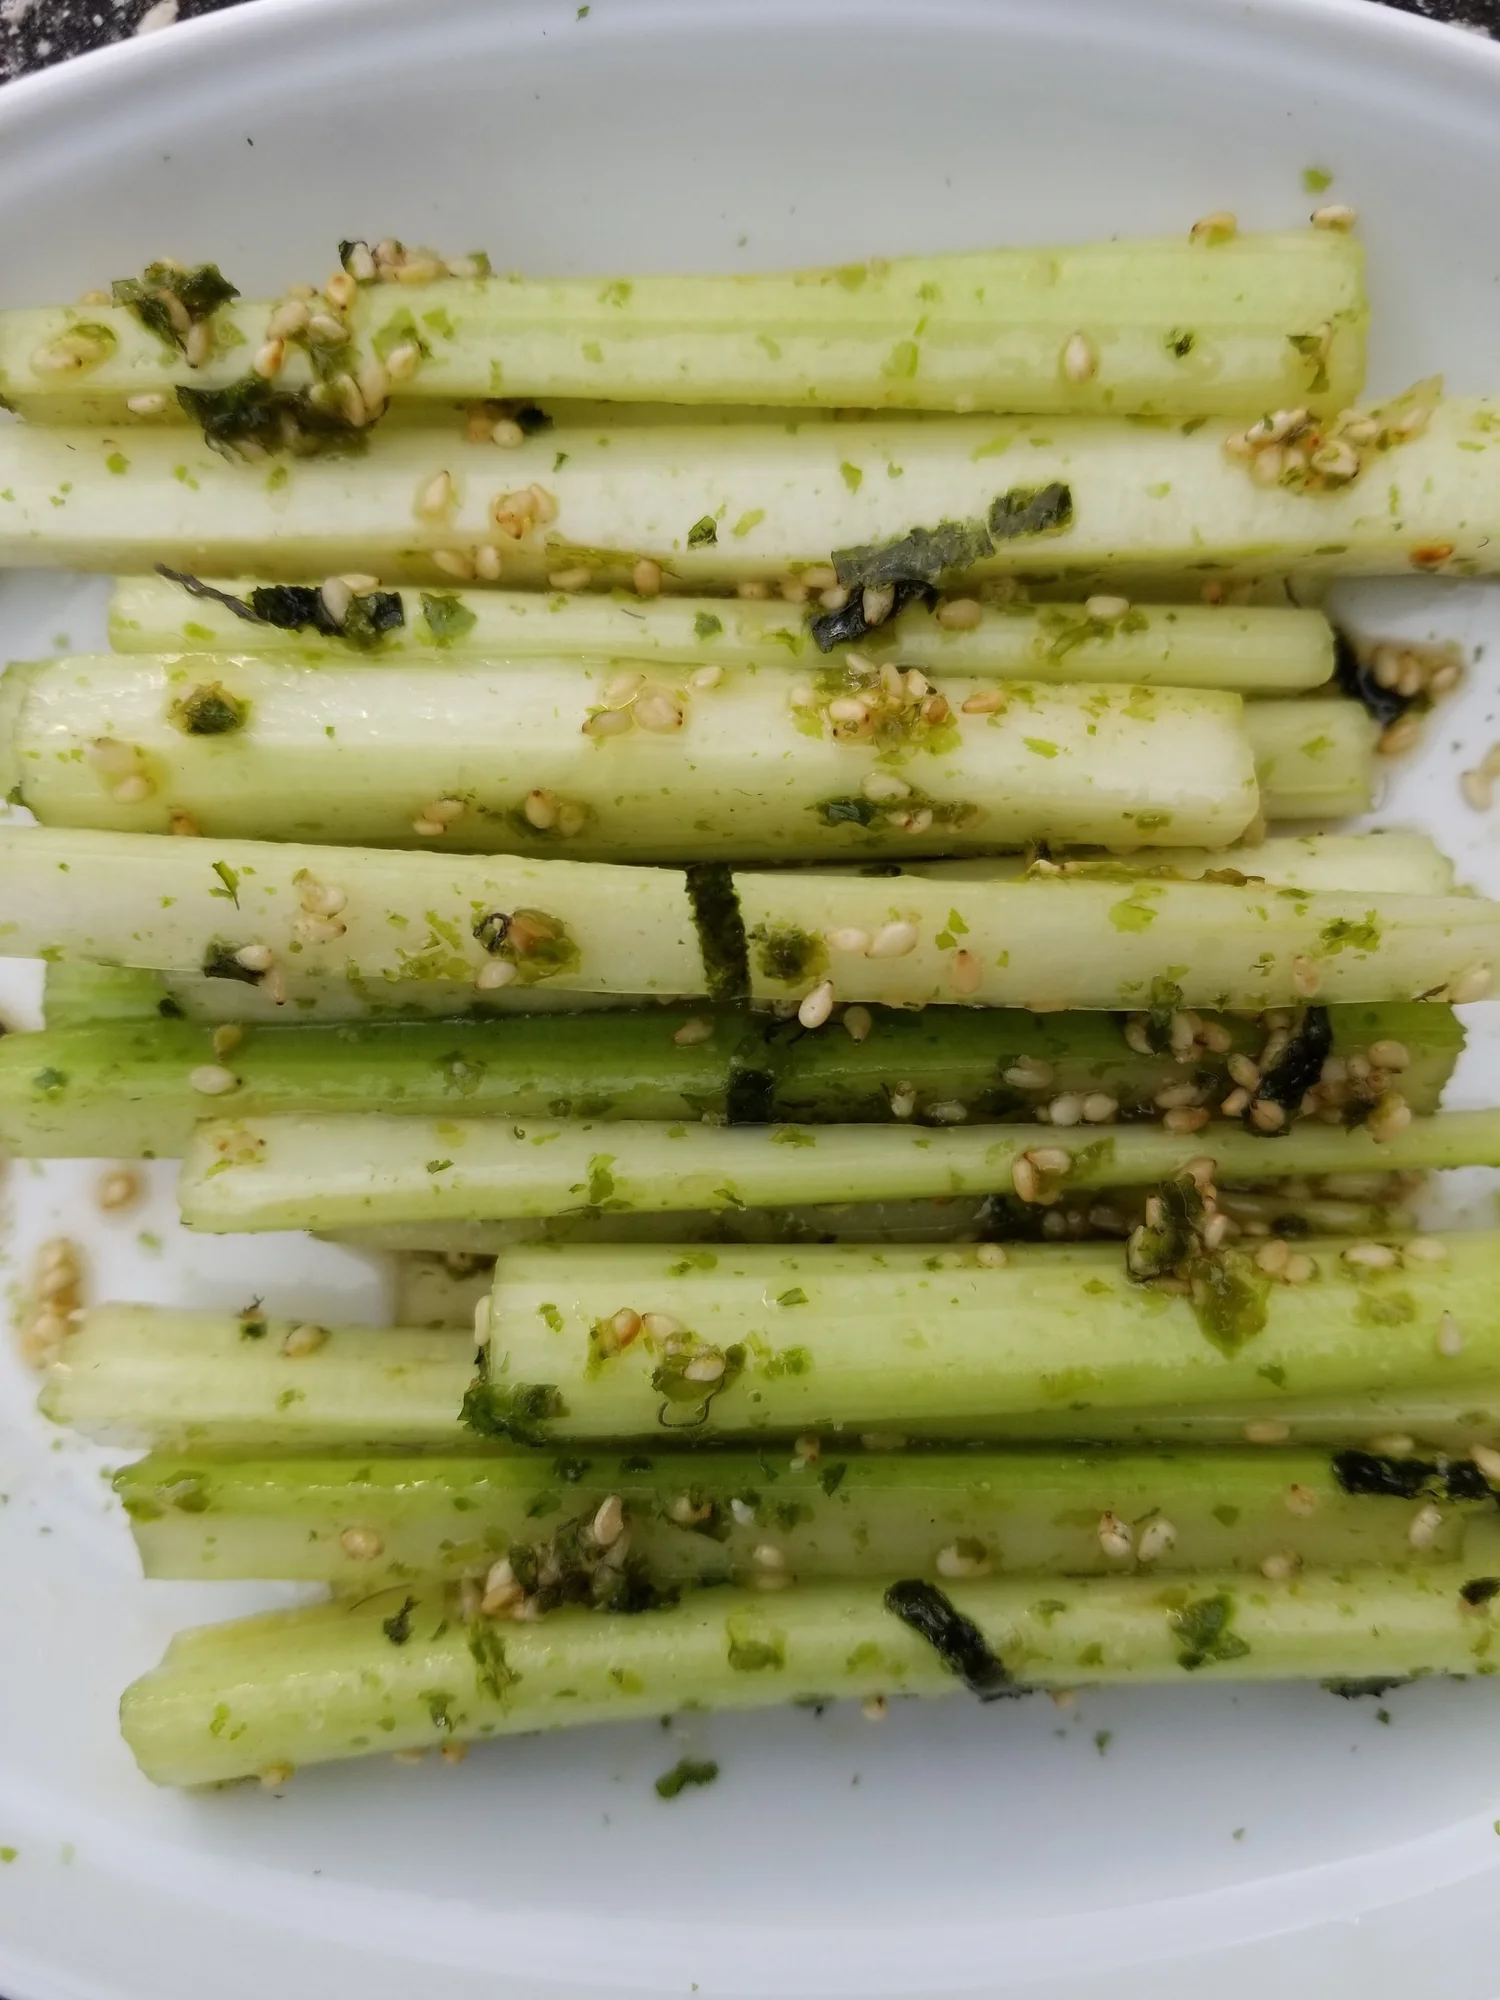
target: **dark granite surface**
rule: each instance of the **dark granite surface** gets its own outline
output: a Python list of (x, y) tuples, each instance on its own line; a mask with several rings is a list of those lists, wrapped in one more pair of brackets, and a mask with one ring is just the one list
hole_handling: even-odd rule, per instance
[[(169, 31), (174, 20), (187, 20), (232, 5), (247, 4), (247, 0), (0, 0), (0, 79), (17, 76), (141, 32)], [(1500, 33), (1500, 0), (1388, 0), (1406, 10), (1438, 20), (1461, 23), (1483, 32)]]

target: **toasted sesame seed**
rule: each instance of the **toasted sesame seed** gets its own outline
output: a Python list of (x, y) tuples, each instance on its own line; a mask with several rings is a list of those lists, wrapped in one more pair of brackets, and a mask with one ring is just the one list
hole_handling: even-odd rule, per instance
[(1232, 212), (1220, 210), (1208, 213), (1195, 221), (1190, 231), (1190, 240), (1196, 243), (1212, 245), (1232, 239), (1238, 232), (1237, 218)]
[(1445, 1242), (1440, 1238), (1428, 1236), (1418, 1236), (1408, 1239), (1401, 1247), (1402, 1262), (1408, 1264), (1440, 1263), (1446, 1261), (1448, 1254)]
[(763, 1543), (755, 1547), (752, 1552), (752, 1560), (759, 1569), (783, 1570), (786, 1566), (786, 1555), (782, 1549), (773, 1544)]
[(935, 1566), (941, 1576), (952, 1579), (977, 1577), (989, 1574), (992, 1568), (992, 1562), (988, 1554), (982, 1551), (971, 1552), (955, 1543), (943, 1547), (936, 1553)]
[(889, 617), (894, 606), (895, 592), (893, 585), (866, 586), (862, 594), (861, 609), (866, 626), (877, 626)]
[(861, 928), (849, 926), (835, 929), (825, 933), (825, 939), (831, 950), (863, 956), (868, 950), (871, 942), (869, 933)]
[(1387, 1091), (1367, 1120), (1367, 1129), (1371, 1138), (1379, 1144), (1387, 1143), (1412, 1125), (1413, 1113), (1401, 1094)]
[(1113, 1512), (1107, 1510), (1098, 1517), (1097, 1534), (1101, 1548), (1106, 1556), (1117, 1559), (1129, 1558), (1134, 1548), (1134, 1538), (1130, 1526)]
[(1377, 741), (1378, 753), (1385, 756), (1396, 756), (1409, 750), (1417, 744), (1422, 734), (1422, 721), (1420, 716), (1412, 711), (1389, 723)]
[(625, 1514), (623, 1498), (618, 1494), (609, 1494), (598, 1508), (591, 1523), (591, 1531), (594, 1541), (602, 1547), (609, 1547), (619, 1540), (625, 1526)]
[(214, 1028), (211, 1038), (211, 1044), (214, 1054), (221, 1056), (229, 1055), (244, 1040), (244, 1026), (239, 1023), (222, 1023)]
[(1287, 1123), (1287, 1114), (1282, 1106), (1269, 1099), (1261, 1099), (1253, 1102), (1249, 1114), (1251, 1123), (1256, 1130), (1267, 1133), (1280, 1131)]
[(1175, 1526), (1169, 1519), (1159, 1516), (1149, 1522), (1142, 1530), (1137, 1541), (1136, 1551), (1139, 1561), (1149, 1562), (1170, 1551), (1175, 1544), (1177, 1537)]
[(492, 991), (506, 987), (517, 978), (517, 968), (512, 962), (492, 957), (477, 969), (474, 982), (476, 989), (482, 991)]
[(1258, 1066), (1249, 1058), (1242, 1054), (1234, 1054), (1229, 1057), (1227, 1065), (1228, 1073), (1235, 1083), (1251, 1091), (1258, 1087), (1262, 1079), (1262, 1074)]
[(491, 442), (504, 449), (515, 449), (524, 444), (526, 435), (521, 425), (511, 417), (501, 417), (490, 426), (489, 435)]
[(285, 343), (279, 339), (269, 339), (258, 348), (254, 356), (252, 366), (256, 376), (268, 380), (274, 379), (281, 371), (285, 360)]
[(842, 1025), (852, 1040), (860, 1044), (868, 1038), (873, 1026), (873, 1017), (867, 1007), (856, 1004), (845, 1009), (842, 1016)]
[(1022, 1202), (1031, 1205), (1036, 1205), (1040, 1198), (1040, 1179), (1035, 1165), (1029, 1155), (1023, 1155), (1012, 1165), (1012, 1183), (1015, 1193)]
[(635, 725), (633, 710), (629, 706), (617, 708), (604, 708), (589, 715), (582, 725), (582, 732), (597, 738), (617, 736), (632, 731)]
[(290, 1328), (281, 1344), (281, 1353), (288, 1358), (303, 1358), (319, 1350), (327, 1343), (329, 1336), (328, 1329), (313, 1323), (302, 1323)]
[(912, 1117), (916, 1108), (917, 1094), (915, 1086), (908, 1083), (900, 1083), (891, 1088), (889, 1100), (892, 1116), (899, 1120), (906, 1120)]
[(154, 786), (144, 773), (135, 773), (118, 782), (111, 790), (111, 797), (118, 803), (126, 805), (140, 803), (153, 794)]
[(335, 625), (342, 626), (346, 620), (353, 601), (353, 592), (341, 577), (328, 577), (320, 587), (319, 595), (324, 609), (328, 617)]
[(1077, 1093), (1064, 1093), (1053, 1098), (1048, 1106), (1049, 1122), (1054, 1125), (1066, 1127), (1078, 1124), (1083, 1116), (1083, 1097)]
[(1486, 1480), (1493, 1484), (1500, 1485), (1500, 1450), (1481, 1443), (1476, 1443), (1470, 1446), (1469, 1455), (1471, 1460)]
[(634, 703), (633, 712), (636, 725), (645, 732), (664, 734), (675, 733), (683, 727), (685, 719), (685, 709), (669, 691), (651, 687), (644, 690)]
[(821, 1027), (829, 1018), (834, 1004), (834, 988), (831, 980), (824, 980), (807, 994), (799, 1004), (797, 1018), (805, 1029), (814, 1029)]
[(953, 953), (948, 965), (948, 983), (951, 991), (957, 996), (966, 997), (977, 993), (982, 985), (983, 969), (980, 961), (976, 955), (964, 949), (959, 949)]
[(1285, 1509), (1295, 1516), (1305, 1518), (1316, 1512), (1320, 1503), (1316, 1492), (1311, 1487), (1299, 1482), (1293, 1482), (1288, 1488), (1284, 1498)]
[(972, 598), (964, 597), (949, 599), (939, 604), (935, 615), (938, 623), (947, 629), (956, 630), (971, 630), (979, 627), (984, 615), (983, 607), (979, 601)]
[(904, 957), (914, 951), (919, 941), (919, 933), (915, 924), (903, 920), (896, 920), (883, 925), (872, 937), (866, 956), (879, 959)]
[(766, 582), (758, 580), (744, 580), (736, 585), (736, 594), (741, 600), (754, 601), (765, 600), (770, 597), (770, 586)]
[(1111, 1122), (1117, 1115), (1119, 1108), (1118, 1100), (1106, 1092), (1092, 1092), (1083, 1097), (1081, 1108), (1082, 1116), (1085, 1123), (1100, 1124)]
[(139, 1175), (130, 1168), (115, 1168), (106, 1173), (99, 1182), (97, 1196), (98, 1205), (104, 1212), (115, 1212), (133, 1205), (140, 1196), (142, 1185)]
[(1394, 1267), (1398, 1261), (1398, 1252), (1389, 1246), (1371, 1241), (1366, 1241), (1347, 1246), (1342, 1253), (1342, 1258), (1345, 1263), (1363, 1268), (1376, 1269), (1386, 1269)]
[(1316, 1275), (1317, 1267), (1313, 1258), (1304, 1252), (1294, 1252), (1289, 1257), (1282, 1273), (1283, 1278), (1288, 1284), (1299, 1285), (1308, 1282)]
[(861, 1702), (861, 1714), (867, 1722), (883, 1722), (888, 1716), (888, 1707), (886, 1699), (883, 1695), (870, 1695)]
[(340, 1532), (339, 1541), (342, 1551), (353, 1560), (372, 1560), (383, 1554), (384, 1542), (382, 1537), (376, 1530), (363, 1526), (350, 1526)]
[(1131, 609), (1130, 600), (1122, 596), (1112, 595), (1094, 595), (1085, 600), (1084, 611), (1090, 619), (1113, 623), (1125, 617)]
[(997, 1242), (982, 1242), (976, 1246), (974, 1254), (976, 1264), (982, 1268), (992, 1269), (1003, 1268), (1008, 1262), (1008, 1256), (1004, 1245)]
[(694, 1046), (710, 1040), (714, 1033), (714, 1024), (712, 1020), (701, 1016), (691, 1018), (678, 1027), (673, 1036), (674, 1043), (679, 1046)]
[(1283, 1275), (1292, 1252), (1289, 1244), (1283, 1239), (1273, 1238), (1260, 1246), (1255, 1254), (1254, 1261), (1260, 1270), (1271, 1276)]
[(1312, 212), (1310, 219), (1312, 227), (1346, 233), (1354, 228), (1357, 217), (1356, 209), (1346, 204), (1331, 203), (1322, 206)]
[(670, 1314), (658, 1311), (649, 1311), (640, 1318), (640, 1328), (649, 1338), (660, 1341), (672, 1339), (684, 1331), (682, 1322)]
[(1476, 965), (1466, 970), (1450, 983), (1448, 997), (1453, 1004), (1466, 1004), (1487, 997), (1493, 985), (1493, 971), (1489, 965)]
[(1261, 1419), (1249, 1422), (1244, 1426), (1243, 1433), (1246, 1442), (1257, 1445), (1278, 1445), (1286, 1442), (1291, 1435), (1290, 1428), (1287, 1424), (1278, 1420)]
[(862, 791), (865, 797), (873, 801), (892, 801), (910, 797), (911, 786), (895, 774), (887, 771), (876, 769), (866, 774), (862, 782)]
[(1053, 1082), (1056, 1072), (1051, 1064), (1039, 1058), (1023, 1057), (1014, 1065), (1003, 1072), (1004, 1080), (1015, 1088), (1024, 1090), (1045, 1088)]
[(1322, 982), (1321, 972), (1311, 958), (1305, 955), (1299, 955), (1293, 958), (1291, 969), (1291, 983), (1295, 992), (1301, 996), (1310, 998), (1320, 990)]
[(269, 1764), (262, 1768), (258, 1774), (260, 1784), (267, 1790), (279, 1789), (289, 1782), (294, 1774), (294, 1767), (286, 1762)]
[(725, 1355), (710, 1349), (696, 1354), (683, 1369), (683, 1378), (688, 1381), (708, 1383), (720, 1380), (724, 1374), (726, 1366)]
[(1204, 1249), (1209, 1252), (1219, 1249), (1230, 1233), (1233, 1226), (1231, 1217), (1222, 1212), (1206, 1218), (1201, 1227), (1200, 1234)]
[(460, 581), (472, 581), (475, 574), (475, 563), (473, 557), (463, 550), (439, 549), (431, 552), (431, 558), (434, 565), (446, 575)]
[(1444, 1525), (1444, 1516), (1440, 1508), (1428, 1501), (1416, 1511), (1408, 1527), (1407, 1538), (1410, 1546), (1415, 1549), (1422, 1549), (1431, 1545)]
[(210, 1064), (199, 1066), (190, 1071), (188, 1078), (189, 1086), (197, 1093), (209, 1096), (216, 1096), (226, 1094), (238, 1088), (239, 1080), (233, 1072), (222, 1065)]
[(395, 347), (386, 355), (385, 366), (392, 383), (408, 379), (416, 373), (422, 359), (421, 348), (415, 342), (402, 342)]
[(1268, 1580), (1275, 1582), (1288, 1581), (1301, 1567), (1301, 1557), (1294, 1552), (1282, 1551), (1269, 1554), (1259, 1563), (1260, 1574)]
[(1185, 1106), (1168, 1110), (1163, 1115), (1161, 1122), (1165, 1130), (1176, 1135), (1190, 1135), (1202, 1129), (1209, 1121), (1210, 1113), (1207, 1107), (1191, 1107)]
[(167, 398), (163, 394), (156, 392), (147, 392), (127, 399), (126, 408), (134, 415), (144, 417), (152, 417), (162, 415), (167, 410)]
[(580, 564), (549, 573), (547, 580), (550, 588), (569, 593), (583, 591), (592, 583), (593, 572), (587, 567)]
[(1464, 1337), (1458, 1321), (1450, 1311), (1444, 1311), (1440, 1316), (1435, 1344), (1437, 1353), (1443, 1358), (1457, 1358), (1464, 1350)]
[(1060, 363), (1062, 373), (1069, 382), (1081, 385), (1091, 380), (1098, 371), (1098, 353), (1088, 336), (1081, 332), (1074, 332), (1068, 337), (1061, 352)]
[(931, 1101), (926, 1108), (925, 1114), (929, 1121), (944, 1125), (950, 1125), (965, 1122), (968, 1117), (968, 1106), (960, 1100), (954, 1099)]

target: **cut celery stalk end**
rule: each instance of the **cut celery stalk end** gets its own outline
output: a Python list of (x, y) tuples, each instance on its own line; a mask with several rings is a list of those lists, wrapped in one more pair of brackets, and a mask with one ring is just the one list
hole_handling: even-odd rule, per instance
[(1272, 821), (1340, 818), (1366, 812), (1374, 802), (1377, 725), (1361, 704), (1348, 699), (1316, 698), (1293, 701), (1275, 700), (1246, 704), (1245, 727), (1254, 753), (1264, 817)]

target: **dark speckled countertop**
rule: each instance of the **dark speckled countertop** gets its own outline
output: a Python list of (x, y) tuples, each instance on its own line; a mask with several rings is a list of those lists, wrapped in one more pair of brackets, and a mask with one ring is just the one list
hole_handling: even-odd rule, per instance
[[(215, 12), (229, 5), (248, 4), (248, 0), (0, 0), (0, 78), (8, 79), (139, 33), (168, 31), (175, 22)], [(1458, 22), (1482, 32), (1500, 33), (1500, 0), (1388, 0), (1410, 11), (1445, 22)]]

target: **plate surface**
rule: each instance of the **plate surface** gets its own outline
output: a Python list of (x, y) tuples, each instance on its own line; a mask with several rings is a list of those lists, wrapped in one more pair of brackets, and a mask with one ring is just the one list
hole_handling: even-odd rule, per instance
[[(852, 1710), (676, 1722), (489, 1746), (460, 1767), (375, 1765), (302, 1774), (284, 1795), (167, 1796), (140, 1781), (114, 1732), (115, 1697), (178, 1627), (276, 1598), (244, 1587), (143, 1585), (99, 1474), (112, 1459), (52, 1433), (29, 1413), (32, 1385), (7, 1348), (0, 1361), (0, 1851), (0, 1990), (19, 2000), (303, 2000), (638, 1994), (1035, 1994), (1041, 2000), (1194, 1996), (1494, 2000), (1500, 1928), (1500, 1685), (1416, 1685), (1377, 1709), (1305, 1689), (1084, 1694), (1075, 1704), (898, 1706), (880, 1729)], [(1297, 223), (1309, 208), (1301, 170), (1320, 165), (1361, 212), (1372, 261), (1377, 389), (1441, 368), (1458, 391), (1498, 388), (1500, 50), (1366, 5), (1168, 0), (592, 0), (266, 1), (11, 88), (0, 101), (0, 151), (15, 198), (0, 213), (0, 304), (67, 297), (162, 254), (216, 258), (247, 293), (327, 270), (340, 235), (393, 232), (538, 272), (774, 265), (896, 251), (1184, 229), (1197, 213), (1227, 205), (1250, 227)], [(92, 1203), (97, 1166), (17, 1164), (4, 1185), (14, 1283), (44, 1236), (62, 1227), (86, 1245), (90, 1295), (235, 1306), (259, 1292), (274, 1311), (378, 1320), (388, 1293), (375, 1263), (290, 1238), (192, 1243), (174, 1227), (166, 1168), (145, 1211), (110, 1221)], [(1458, 802), (1453, 777), (1500, 733), (1483, 665), (1393, 786), (1383, 819), (1428, 826), (1476, 884), (1500, 893), (1497, 831)], [(102, 643), (100, 584), (17, 575), (0, 580), (0, 645), (9, 657)], [(1495, 644), (1500, 618), (1486, 589), (1409, 584), (1349, 591), (1344, 609), (1373, 630)], [(664, 1804), (651, 1781), (688, 1749), (719, 1758), (717, 1785)], [(1500, 1095), (1500, 1070), (1479, 1009), (1456, 1101)], [(32, 969), (0, 965), (0, 1008), (19, 1024), (36, 998)], [(1488, 1179), (1468, 1176), (1467, 1219), (1494, 1220)]]

